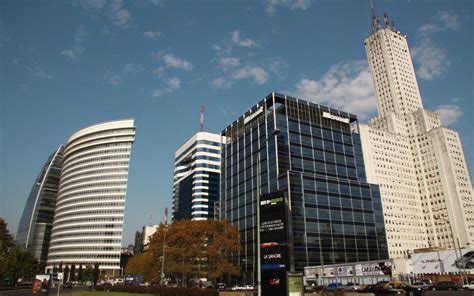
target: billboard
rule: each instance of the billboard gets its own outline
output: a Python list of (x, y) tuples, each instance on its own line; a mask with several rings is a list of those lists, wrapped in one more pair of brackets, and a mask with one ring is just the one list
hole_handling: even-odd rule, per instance
[(392, 272), (392, 263), (387, 261), (386, 262), (364, 263), (359, 264), (355, 264), (355, 275), (358, 276), (380, 276), (387, 275), (391, 276)]
[(462, 249), (460, 250), (456, 250), (438, 251), (412, 254), (411, 258), (413, 267), (413, 272), (416, 274), (427, 274), (446, 273), (450, 272), (457, 273), (464, 269), (468, 270), (474, 267), (474, 259), (470, 259), (474, 256), (474, 249)]
[(286, 199), (284, 193), (280, 191), (264, 195), (260, 199), (259, 208), (260, 206), (260, 247), (259, 245), (261, 255), (260, 259), (261, 269), (262, 295), (286, 295), (287, 289), (287, 283), (286, 272), (289, 268), (288, 239), (288, 231), (287, 214)]
[(263, 195), (260, 201), (260, 239), (261, 261), (261, 266), (262, 270), (287, 270), (288, 264), (288, 253), (286, 209), (286, 202), (283, 193), (278, 192), (271, 194)]

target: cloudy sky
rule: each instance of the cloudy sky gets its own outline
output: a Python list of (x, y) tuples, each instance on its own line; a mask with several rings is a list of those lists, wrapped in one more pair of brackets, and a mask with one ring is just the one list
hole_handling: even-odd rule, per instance
[[(218, 133), (272, 90), (310, 100), (356, 114), (363, 123), (376, 115), (376, 105), (362, 41), (370, 32), (370, 12), (367, 0), (245, 0), (241, 1), (193, 0), (82, 0), (64, 1), (2, 0), (0, 4), (0, 216), (6, 219), (11, 232), (15, 233), (27, 196), (40, 169), (50, 154), (74, 132), (89, 125), (116, 119), (135, 118), (137, 132), (132, 154), (125, 221), (125, 244), (131, 243), (135, 231), (148, 224), (162, 221), (164, 208), (171, 206), (174, 151), (199, 129), (199, 107), (205, 105), (205, 130)], [(474, 93), (473, 66), (473, 1), (469, 0), (378, 0), (375, 5), (380, 15), (386, 11), (399, 30), (408, 37), (425, 108), (436, 111), (441, 115), (444, 124), (460, 132), (468, 164), (472, 167), (474, 138), (471, 120)]]

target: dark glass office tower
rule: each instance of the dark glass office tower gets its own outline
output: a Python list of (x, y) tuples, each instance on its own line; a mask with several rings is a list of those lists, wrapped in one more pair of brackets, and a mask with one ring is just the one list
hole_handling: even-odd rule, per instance
[(64, 148), (62, 144), (49, 158), (41, 170), (32, 187), (19, 223), (16, 239), (19, 246), (31, 252), (38, 260), (41, 267), (46, 263), (53, 219), (57, 196), (61, 169), (61, 164)]
[[(288, 204), (289, 270), (302, 271), (305, 266), (384, 259), (388, 258), (385, 231), (379, 189), (377, 185), (367, 183), (359, 135), (355, 131), (357, 127), (357, 117), (351, 114), (273, 92), (221, 132), (225, 144), (222, 153), (221, 191), (220, 214), (222, 219), (228, 219), (239, 228), (242, 248), (238, 258), (243, 272), (243, 282), (256, 284), (256, 215), (257, 181), (260, 185), (262, 195), (281, 191)], [(258, 162), (260, 163), (261, 180), (257, 180)]]

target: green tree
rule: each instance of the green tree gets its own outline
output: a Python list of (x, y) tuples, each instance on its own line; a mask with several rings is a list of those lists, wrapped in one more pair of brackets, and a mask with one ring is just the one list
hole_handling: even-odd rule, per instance
[(68, 265), (66, 265), (64, 269), (64, 272), (63, 283), (68, 281), (69, 279), (70, 269)]
[(0, 280), (3, 284), (8, 278), (9, 283), (12, 284), (16, 283), (17, 279), (21, 276), (27, 277), (34, 276), (37, 270), (38, 266), (37, 260), (29, 252), (18, 247), (15, 243), (12, 236), (7, 228), (7, 224), (4, 219), (0, 217)]
[(76, 271), (75, 264), (74, 262), (71, 266), (70, 273), (70, 281), (73, 282), (71, 281), (76, 281)]
[(151, 239), (149, 247), (149, 251), (151, 259), (148, 268), (149, 272), (148, 276), (152, 278), (152, 281), (159, 282), (161, 271), (163, 255), (164, 255), (164, 272), (167, 277), (180, 279), (183, 284), (187, 283), (190, 279), (205, 278), (216, 280), (222, 276), (227, 275), (232, 275), (236, 276), (240, 274), (240, 269), (237, 263), (233, 259), (239, 250), (238, 234), (238, 230), (227, 221), (213, 220), (195, 221), (185, 220), (177, 221), (170, 225), (161, 225)]
[(3, 262), (4, 266), (3, 272), (4, 276), (7, 276), (13, 280), (13, 284), (17, 282), (18, 278), (23, 277), (34, 277), (37, 271), (38, 263), (36, 259), (32, 254), (27, 251), (23, 250), (16, 246), (12, 248)]
[(99, 276), (100, 271), (99, 270), (99, 263), (95, 263), (94, 265), (93, 274), (93, 282), (94, 286), (98, 284), (97, 283)]
[(78, 275), (78, 281), (81, 282), (83, 281), (83, 269), (82, 264), (79, 264)]
[(0, 262), (4, 261), (11, 248), (15, 246), (15, 243), (12, 236), (7, 228), (7, 224), (4, 219), (0, 217)]
[(92, 281), (93, 279), (93, 272), (94, 274), (93, 266), (89, 264), (86, 264), (82, 275), (83, 281)]

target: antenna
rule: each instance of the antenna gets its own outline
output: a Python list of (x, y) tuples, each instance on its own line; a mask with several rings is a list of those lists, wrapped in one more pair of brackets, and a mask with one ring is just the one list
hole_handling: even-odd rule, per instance
[(200, 131), (203, 132), (204, 122), (204, 105), (201, 105), (200, 112)]
[(373, 33), (379, 29), (380, 29), (380, 20), (378, 16), (376, 14), (375, 8), (374, 4), (372, 0), (369, 0), (370, 5), (372, 14), (372, 22), (371, 26), (372, 30)]
[(165, 207), (164, 214), (164, 224), (167, 225), (168, 223), (168, 209), (169, 208)]

